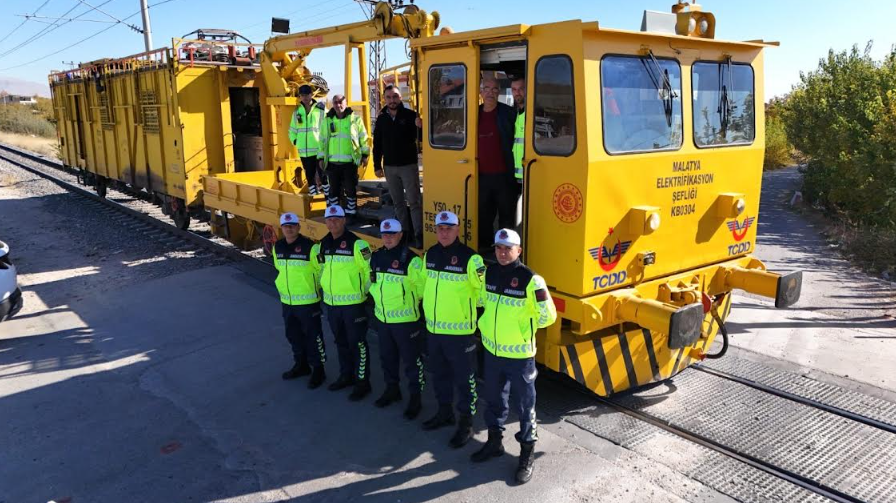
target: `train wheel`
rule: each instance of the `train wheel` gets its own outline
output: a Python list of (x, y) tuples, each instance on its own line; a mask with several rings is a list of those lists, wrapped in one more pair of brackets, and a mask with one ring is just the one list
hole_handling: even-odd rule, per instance
[(170, 215), (176, 226), (177, 227), (182, 230), (186, 230), (189, 228), (190, 220), (190, 216), (187, 208), (181, 199), (177, 198), (172, 198), (169, 200), (170, 208)]
[(269, 257), (273, 255), (273, 248), (278, 238), (277, 233), (273, 226), (268, 224), (264, 226), (262, 233), (263, 248), (265, 255)]
[(107, 189), (108, 183), (105, 177), (97, 176), (95, 179), (95, 188), (97, 195), (101, 198), (106, 198), (107, 193)]

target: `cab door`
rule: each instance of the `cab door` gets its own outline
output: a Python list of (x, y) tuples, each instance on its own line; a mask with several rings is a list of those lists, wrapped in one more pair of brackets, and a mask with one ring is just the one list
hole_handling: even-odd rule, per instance
[(478, 48), (469, 46), (444, 48), (418, 48), (422, 53), (419, 60), (422, 100), (420, 110), (423, 121), (423, 193), (424, 243), (427, 248), (436, 242), (434, 218), (438, 212), (446, 210), (454, 212), (464, 224), (459, 239), (473, 249), (477, 249), (478, 182), (476, 166), (479, 74)]
[(585, 126), (585, 115), (583, 111), (587, 109), (583, 93), (585, 87), (583, 43), (581, 22), (576, 21), (532, 26), (528, 38), (527, 86), (523, 197), (523, 236), (524, 262), (545, 278), (550, 286), (562, 292), (580, 292), (584, 281), (591, 282), (591, 276), (583, 280), (582, 268), (590, 261), (585, 241), (589, 228), (586, 224), (589, 140)]

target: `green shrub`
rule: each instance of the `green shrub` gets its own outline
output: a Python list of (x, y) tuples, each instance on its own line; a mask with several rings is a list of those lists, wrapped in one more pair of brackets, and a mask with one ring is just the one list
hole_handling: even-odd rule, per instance
[(774, 115), (767, 115), (766, 124), (766, 139), (764, 163), (764, 170), (773, 170), (793, 164), (793, 148), (787, 136), (783, 120)]
[(54, 125), (45, 118), (42, 114), (31, 107), (26, 105), (16, 104), (4, 104), (0, 106), (0, 131), (45, 137), (55, 137), (56, 133)]
[(870, 43), (862, 53), (855, 45), (850, 51), (836, 53), (832, 50), (820, 63), (816, 71), (801, 75), (801, 82), (794, 88), (781, 112), (787, 136), (795, 148), (810, 159), (805, 170), (803, 195), (809, 201), (822, 206), (832, 215), (863, 226), (896, 227), (896, 52), (892, 52), (879, 63), (869, 56)]

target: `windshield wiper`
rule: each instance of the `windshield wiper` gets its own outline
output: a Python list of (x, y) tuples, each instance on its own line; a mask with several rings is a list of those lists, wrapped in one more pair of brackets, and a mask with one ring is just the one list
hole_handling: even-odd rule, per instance
[[(668, 69), (662, 69), (658, 61), (652, 52), (648, 49), (648, 55), (656, 73), (651, 72), (649, 66), (647, 69), (649, 75), (663, 102), (663, 106), (668, 127), (672, 126), (674, 99), (678, 97), (678, 93), (673, 91), (669, 74)], [(647, 67), (647, 62), (643, 60), (645, 67)], [(658, 81), (661, 76), (662, 82)]]
[(729, 96), (728, 90), (733, 87), (733, 77), (731, 59), (729, 56), (727, 59), (727, 86), (725, 83), (725, 72), (719, 64), (719, 102), (717, 111), (719, 115), (720, 125), (720, 134), (722, 138), (726, 138), (727, 132), (734, 109), (733, 103)]

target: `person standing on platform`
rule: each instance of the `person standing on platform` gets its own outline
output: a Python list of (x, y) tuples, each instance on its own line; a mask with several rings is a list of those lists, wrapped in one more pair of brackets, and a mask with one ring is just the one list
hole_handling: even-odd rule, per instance
[(310, 239), (300, 234), (300, 225), (298, 217), (293, 213), (287, 212), (280, 216), (281, 230), (284, 236), (273, 245), (273, 261), (278, 274), (275, 281), (280, 297), (287, 338), (292, 348), (294, 363), (293, 367), (281, 375), (283, 379), (288, 380), (311, 374), (307, 388), (314, 389), (320, 386), (325, 380), (324, 364), (326, 360), (326, 355), (322, 332), (319, 280), (321, 269), (318, 261), (319, 245)]
[(428, 357), (427, 364), (431, 369), (438, 408), (437, 413), (423, 424), (424, 429), (431, 430), (456, 423), (453, 410), (455, 391), (459, 397), (455, 407), (459, 415), (456, 431), (450, 441), (451, 447), (458, 448), (466, 444), (472, 436), (472, 419), (476, 412), (477, 396), (475, 369), (477, 343), (473, 335), (476, 330), (476, 311), (482, 279), (485, 273), (483, 258), (458, 240), (459, 222), (458, 216), (449, 211), (441, 211), (435, 215), (436, 232), (438, 242), (427, 251), (424, 258), (426, 273), (423, 301), (428, 343)]
[(350, 223), (353, 223), (357, 213), (357, 199), (358, 167), (366, 165), (369, 155), (368, 134), (361, 117), (347, 107), (345, 96), (337, 94), (332, 97), (333, 108), (326, 114), (324, 129), (321, 133), (321, 144), (318, 157), (321, 161), (330, 185), (330, 191), (328, 197), (328, 206), (339, 205), (343, 194), (345, 199), (344, 211)]
[[(421, 139), (422, 123), (417, 113), (405, 107), (398, 88), (392, 85), (385, 87), (384, 95), (386, 104), (377, 119), (373, 137), (373, 163), (377, 176), (385, 176), (395, 209), (395, 218), (399, 220), (405, 233), (413, 228), (413, 234), (408, 236), (408, 243), (416, 247), (422, 247), (422, 199), (418, 165), (417, 142)], [(411, 215), (408, 219), (408, 208)]]
[[(293, 114), (289, 130), (289, 138), (298, 151), (310, 195), (316, 195), (320, 193), (328, 194), (329, 188), (319, 168), (318, 156), (319, 152), (321, 131), (326, 113), (325, 103), (314, 100), (312, 96), (312, 88), (308, 85), (302, 85), (299, 89), (300, 103)], [(300, 170), (296, 170), (295, 176), (296, 186), (300, 178)]]
[(333, 205), (326, 209), (325, 222), (329, 232), (320, 243), (321, 283), (328, 322), (336, 343), (339, 359), (340, 377), (327, 388), (334, 392), (350, 386), (355, 386), (348, 399), (358, 402), (371, 392), (368, 369), (369, 347), (367, 341), (368, 320), (364, 305), (367, 298), (370, 273), (369, 263), (371, 251), (368, 243), (346, 229), (345, 213), (341, 206)]
[(494, 237), (498, 263), (487, 268), (481, 299), (485, 311), (478, 321), (483, 346), (485, 350), (484, 367), (485, 383), (483, 389), (487, 406), (484, 416), (488, 431), (488, 441), (470, 457), (475, 462), (482, 462), (505, 453), (502, 441), (505, 422), (508, 416), (508, 404), (512, 394), (520, 423), (520, 431), (515, 436), (521, 447), (516, 479), (520, 484), (531, 480), (534, 468), (534, 447), (537, 440), (537, 429), (535, 408), (537, 371), (535, 362), (537, 330), (551, 325), (557, 320), (557, 312), (544, 279), (537, 275), (520, 261), (521, 248), (519, 235), (511, 229), (500, 229)]
[(378, 321), (377, 328), (380, 346), (380, 354), (386, 388), (382, 396), (375, 401), (375, 405), (382, 408), (401, 400), (399, 369), (399, 363), (403, 360), (410, 399), (403, 415), (408, 419), (414, 419), (419, 415), (422, 405), (421, 395), (425, 380), (421, 354), (422, 326), (420, 322), (421, 313), (419, 304), (422, 297), (425, 275), (422, 259), (403, 243), (402, 225), (397, 219), (386, 219), (379, 225), (384, 246), (373, 253), (370, 263), (370, 295), (374, 302), (374, 313)]

